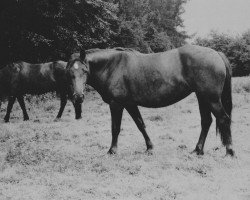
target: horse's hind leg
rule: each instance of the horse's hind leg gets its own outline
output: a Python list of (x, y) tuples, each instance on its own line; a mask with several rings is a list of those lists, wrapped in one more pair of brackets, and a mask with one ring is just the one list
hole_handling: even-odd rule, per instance
[(5, 117), (4, 118), (5, 122), (9, 122), (10, 114), (11, 111), (16, 98), (15, 96), (10, 96), (8, 99), (7, 111)]
[(23, 112), (23, 117), (24, 121), (29, 120), (29, 117), (27, 113), (24, 100), (23, 96), (18, 96), (17, 99)]
[(197, 97), (199, 105), (201, 120), (201, 131), (200, 136), (198, 142), (194, 151), (197, 155), (202, 155), (204, 154), (203, 150), (205, 142), (210, 126), (212, 122), (212, 118), (210, 109), (210, 105), (206, 102), (205, 97), (204, 99), (201, 95), (197, 94)]
[(230, 124), (231, 126), (231, 120), (229, 116), (226, 113), (220, 100), (216, 101), (218, 102), (212, 102), (211, 105), (211, 110), (215, 117), (216, 117), (216, 121), (217, 125), (221, 138), (223, 145), (226, 146), (226, 154), (229, 155), (234, 156), (234, 152), (232, 148), (232, 144), (231, 129)]
[(142, 118), (138, 108), (137, 106), (126, 106), (126, 109), (133, 119), (136, 124), (138, 128), (141, 132), (142, 133), (146, 143), (147, 149), (147, 151), (149, 151), (153, 149), (153, 145), (145, 129), (145, 125)]
[(115, 102), (111, 102), (110, 105), (111, 116), (112, 124), (112, 139), (111, 146), (108, 152), (108, 154), (116, 154), (117, 150), (117, 146), (118, 136), (119, 136), (121, 123), (122, 115), (124, 107), (120, 105)]
[(63, 112), (67, 102), (67, 98), (66, 95), (61, 95), (60, 102), (60, 108), (56, 118), (59, 119), (61, 118)]

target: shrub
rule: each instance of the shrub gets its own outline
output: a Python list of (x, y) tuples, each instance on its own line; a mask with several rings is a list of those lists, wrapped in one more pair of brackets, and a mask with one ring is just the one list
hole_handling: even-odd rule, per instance
[(197, 38), (194, 43), (198, 45), (209, 47), (218, 51), (220, 51), (224, 53), (228, 58), (229, 59), (233, 69), (233, 76), (242, 76), (249, 75), (250, 73), (250, 29), (247, 33), (246, 31), (242, 36), (237, 36), (233, 37), (223, 33), (211, 32), (208, 38)]

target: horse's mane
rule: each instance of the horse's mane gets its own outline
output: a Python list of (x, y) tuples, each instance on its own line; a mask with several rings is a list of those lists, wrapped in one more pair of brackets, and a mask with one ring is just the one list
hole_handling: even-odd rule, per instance
[(100, 52), (115, 51), (122, 51), (127, 52), (140, 53), (140, 52), (134, 49), (130, 48), (118, 47), (114, 47), (116, 48), (111, 48), (103, 49), (97, 48), (89, 49), (85, 51), (87, 55), (88, 54), (96, 53)]
[(138, 51), (132, 48), (116, 47), (114, 49), (118, 51), (127, 51), (134, 52), (138, 52)]
[(85, 50), (85, 53), (88, 54), (97, 52), (102, 51), (107, 49), (93, 48), (91, 49)]

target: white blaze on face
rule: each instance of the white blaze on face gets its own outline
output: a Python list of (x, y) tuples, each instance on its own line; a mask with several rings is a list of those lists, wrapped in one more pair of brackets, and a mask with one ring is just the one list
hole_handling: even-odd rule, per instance
[(78, 69), (79, 67), (78, 63), (75, 62), (73, 66), (74, 66), (75, 69)]

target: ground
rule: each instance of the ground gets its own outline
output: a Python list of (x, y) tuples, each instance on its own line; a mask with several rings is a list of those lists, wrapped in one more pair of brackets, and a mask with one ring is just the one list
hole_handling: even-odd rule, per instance
[(197, 101), (194, 94), (176, 104), (165, 108), (155, 109), (139, 108), (147, 127), (147, 131), (154, 145), (154, 150), (152, 155), (145, 153), (146, 148), (144, 140), (128, 113), (124, 112), (122, 124), (122, 130), (119, 138), (117, 155), (107, 155), (111, 140), (111, 123), (108, 105), (104, 103), (98, 94), (93, 91), (87, 92), (83, 107), (83, 118), (79, 120), (74, 120), (74, 112), (72, 104), (68, 102), (61, 120), (57, 122), (53, 121), (59, 108), (59, 100), (51, 97), (28, 97), (26, 103), (31, 120), (23, 122), (20, 106), (16, 103), (11, 114), (10, 123), (4, 123), (3, 118), (6, 111), (6, 103), (2, 104), (0, 116), (1, 120), (0, 125), (0, 199), (47, 200), (78, 199), (87, 200), (112, 199), (175, 200), (250, 200), (250, 95), (249, 91), (250, 83), (247, 78), (238, 78), (233, 80), (233, 105), (232, 131), (234, 148), (237, 158), (225, 157), (225, 148), (221, 146), (220, 138), (216, 135), (214, 122), (211, 128), (205, 145), (204, 156), (198, 156), (191, 153), (197, 143), (200, 131), (200, 119)]

